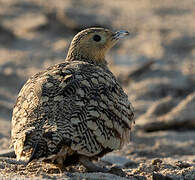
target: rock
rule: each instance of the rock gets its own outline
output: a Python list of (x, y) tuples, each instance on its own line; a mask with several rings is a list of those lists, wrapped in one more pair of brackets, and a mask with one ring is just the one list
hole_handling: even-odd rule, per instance
[(126, 175), (126, 174), (120, 167), (116, 166), (112, 166), (109, 171), (109, 173), (113, 174), (123, 177), (127, 176)]
[(121, 156), (114, 155), (108, 154), (109, 155), (105, 155), (102, 159), (104, 161), (106, 161), (112, 164), (114, 164), (121, 167), (125, 166), (126, 163), (129, 163), (129, 159), (125, 157)]
[(162, 160), (158, 158), (153, 160), (152, 161), (152, 165), (155, 165), (163, 163), (162, 162)]
[(187, 168), (191, 166), (190, 164), (186, 162), (178, 161), (177, 163), (176, 161), (176, 166), (180, 167), (181, 168)]

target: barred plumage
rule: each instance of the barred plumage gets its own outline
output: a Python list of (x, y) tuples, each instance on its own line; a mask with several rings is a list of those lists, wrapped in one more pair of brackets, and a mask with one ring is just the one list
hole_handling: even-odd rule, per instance
[[(12, 125), (12, 142), (18, 160), (30, 161), (36, 159), (42, 159), (52, 163), (68, 165), (75, 162), (79, 161), (81, 157), (86, 157), (90, 159), (96, 159), (102, 156), (108, 152), (122, 148), (129, 140), (129, 135), (133, 120), (133, 114), (131, 105), (126, 95), (114, 76), (109, 70), (104, 59), (105, 52), (105, 48), (109, 49), (114, 45), (123, 32), (117, 34), (102, 28), (91, 28), (80, 32), (73, 40), (67, 58), (65, 62), (51, 67), (44, 71), (37, 73), (28, 80), (19, 93), (13, 112)], [(90, 52), (86, 52), (85, 43), (86, 41), (90, 42), (94, 34), (98, 34), (102, 39), (107, 38), (102, 43), (91, 45), (92, 50), (89, 49)], [(96, 52), (102, 55), (92, 57), (93, 52), (93, 48), (97, 48)], [(82, 52), (85, 54), (78, 56)]]

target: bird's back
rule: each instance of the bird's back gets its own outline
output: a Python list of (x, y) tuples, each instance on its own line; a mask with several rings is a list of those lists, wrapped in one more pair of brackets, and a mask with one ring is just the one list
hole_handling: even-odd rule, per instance
[(30, 78), (21, 90), (18, 96), (16, 104), (13, 111), (12, 128), (12, 142), (18, 159), (26, 160), (54, 156), (60, 153), (64, 154), (64, 160), (68, 155), (77, 154), (81, 154), (90, 157), (97, 157), (113, 150), (120, 149), (129, 139), (129, 134), (133, 117), (132, 109), (127, 96), (124, 92), (111, 72), (107, 68), (85, 62), (77, 61), (60, 63), (44, 71), (39, 73)]

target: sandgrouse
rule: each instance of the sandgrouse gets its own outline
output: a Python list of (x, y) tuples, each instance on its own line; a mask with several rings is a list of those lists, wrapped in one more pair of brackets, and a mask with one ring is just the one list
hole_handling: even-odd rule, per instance
[(95, 160), (109, 152), (120, 149), (130, 140), (129, 136), (133, 120), (133, 110), (127, 96), (108, 67), (105, 59), (105, 55), (110, 48), (121, 38), (127, 35), (128, 31), (119, 31), (114, 33), (107, 29), (101, 28), (89, 28), (80, 32), (73, 38), (66, 58), (64, 62), (50, 67), (44, 71), (37, 73), (28, 80), (19, 93), (13, 112), (11, 137), (17, 159), (29, 162), (40, 159), (43, 161), (65, 167), (76, 163), (80, 163), (86, 167), (89, 171), (103, 171), (105, 170), (91, 162)]

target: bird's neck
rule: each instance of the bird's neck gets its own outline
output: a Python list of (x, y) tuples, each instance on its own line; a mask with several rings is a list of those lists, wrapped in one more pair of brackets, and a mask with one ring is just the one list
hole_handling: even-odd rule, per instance
[(97, 53), (93, 51), (90, 51), (87, 49), (88, 50), (84, 49), (82, 50), (78, 48), (73, 47), (75, 48), (70, 48), (67, 55), (66, 60), (67, 61), (82, 61), (94, 64), (101, 65), (105, 65), (105, 66), (107, 65), (107, 61), (105, 59), (105, 55), (102, 53)]

